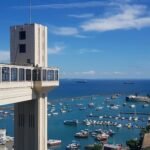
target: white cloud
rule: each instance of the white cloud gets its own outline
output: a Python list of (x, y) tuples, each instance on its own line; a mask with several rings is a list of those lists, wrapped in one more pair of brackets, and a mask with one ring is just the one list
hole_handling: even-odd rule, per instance
[(49, 31), (54, 34), (59, 35), (67, 36), (78, 35), (78, 29), (73, 27), (62, 27), (50, 26), (50, 27)]
[(10, 61), (10, 52), (6, 50), (0, 50), (0, 62), (3, 63), (9, 63)]
[(52, 47), (48, 48), (48, 54), (59, 54), (64, 50), (65, 46), (61, 44), (56, 44)]
[(91, 71), (82, 72), (82, 74), (87, 75), (95, 75), (97, 73), (93, 70), (89, 70)]
[(81, 77), (86, 75), (87, 76), (91, 75), (89, 76), (93, 75), (92, 76), (96, 74), (96, 71), (92, 70), (89, 70), (89, 71), (75, 72), (72, 74), (76, 76), (81, 76)]
[(68, 15), (69, 17), (82, 19), (85, 18), (89, 18), (94, 17), (94, 14), (90, 13), (86, 13), (88, 14), (77, 14), (79, 15), (75, 14), (72, 14)]
[(102, 52), (102, 50), (96, 49), (80, 49), (79, 52), (79, 54), (92, 53), (98, 53)]
[(83, 38), (81, 39), (85, 38), (89, 38), (87, 36), (80, 34), (79, 35), (79, 30), (77, 28), (73, 27), (62, 27), (50, 26), (49, 29), (50, 32), (56, 35), (67, 36), (73, 36), (77, 38)]
[(52, 9), (63, 9), (78, 8), (87, 8), (98, 7), (107, 5), (107, 3), (98, 1), (88, 1), (86, 2), (82, 2), (70, 3), (52, 4), (40, 5), (36, 5), (32, 6), (32, 8), (37, 9), (49, 9), (47, 8)]
[(81, 28), (85, 31), (100, 31), (100, 32), (113, 30), (122, 29), (129, 29), (134, 28), (139, 29), (141, 28), (150, 26), (150, 16), (147, 12), (147, 8), (145, 6), (141, 5), (131, 5), (133, 6), (125, 5), (126, 6), (121, 5), (120, 8), (120, 12), (116, 14), (111, 15), (104, 18), (97, 18), (91, 19), (81, 24)]

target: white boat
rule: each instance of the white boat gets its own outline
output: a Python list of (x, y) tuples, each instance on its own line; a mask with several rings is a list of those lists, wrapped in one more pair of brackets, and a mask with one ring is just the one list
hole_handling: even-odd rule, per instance
[(132, 119), (131, 115), (129, 118), (129, 121), (133, 120)]
[(49, 139), (47, 142), (48, 146), (54, 146), (59, 145), (63, 142), (61, 140)]
[(135, 105), (133, 104), (129, 106), (132, 108), (135, 108)]
[(115, 127), (120, 128), (122, 127), (122, 124), (119, 124)]
[(95, 110), (98, 111), (103, 109), (103, 107), (99, 106), (100, 107), (96, 107)]
[(115, 110), (119, 109), (119, 106), (115, 105), (116, 106), (112, 106), (109, 108)]
[(134, 121), (138, 121), (138, 117), (136, 115), (133, 119)]
[(66, 148), (66, 150), (79, 150), (80, 146), (80, 144), (75, 141), (71, 142), (73, 143), (67, 145)]
[(58, 115), (58, 112), (53, 112), (52, 115)]
[(88, 107), (92, 108), (92, 106), (93, 108), (95, 104), (92, 102), (91, 101), (88, 105)]
[(96, 140), (100, 141), (104, 141), (108, 139), (109, 135), (105, 133), (101, 133), (103, 134), (99, 134), (96, 136)]

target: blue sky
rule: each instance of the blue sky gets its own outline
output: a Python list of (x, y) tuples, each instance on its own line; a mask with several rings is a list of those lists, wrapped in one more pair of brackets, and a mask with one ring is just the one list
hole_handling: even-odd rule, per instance
[[(32, 22), (39, 23), (48, 26), (48, 50), (49, 66), (56, 66), (60, 68), (61, 76), (63, 78), (90, 78), (94, 79), (98, 78), (105, 79), (115, 79), (128, 78), (145, 79), (150, 78), (150, 0), (56, 0), (32, 0)], [(7, 0), (5, 1), (1, 1), (0, 26), (1, 24), (0, 33), (0, 62), (9, 62), (9, 27), (13, 25), (20, 24), (29, 23), (29, 0)]]

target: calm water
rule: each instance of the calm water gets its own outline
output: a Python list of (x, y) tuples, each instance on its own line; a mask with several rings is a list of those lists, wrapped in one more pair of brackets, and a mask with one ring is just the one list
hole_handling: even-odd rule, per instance
[[(61, 139), (62, 143), (61, 147), (53, 148), (54, 149), (62, 150), (65, 149), (66, 145), (72, 142), (73, 139), (77, 140), (82, 145), (81, 149), (84, 149), (85, 145), (94, 143), (95, 142), (94, 138), (90, 136), (88, 139), (76, 139), (74, 138), (74, 134), (82, 129), (88, 129), (92, 131), (96, 129), (100, 129), (107, 130), (111, 129), (117, 133), (109, 139), (109, 143), (113, 143), (117, 144), (117, 143), (125, 145), (126, 140), (133, 138), (137, 138), (139, 135), (140, 129), (134, 129), (136, 128), (131, 129), (123, 128), (118, 129), (115, 127), (109, 127), (97, 125), (95, 126), (88, 126), (81, 124), (75, 127), (69, 126), (65, 126), (63, 123), (64, 120), (71, 119), (78, 119), (81, 123), (85, 119), (100, 120), (98, 117), (96, 118), (93, 117), (89, 118), (89, 114), (91, 113), (97, 116), (102, 116), (107, 115), (116, 116), (122, 112), (145, 112), (150, 113), (150, 106), (144, 108), (142, 103), (135, 103), (136, 107), (134, 109), (129, 107), (132, 103), (128, 103), (125, 107), (122, 105), (125, 101), (125, 97), (130, 94), (138, 93), (140, 95), (145, 95), (150, 93), (150, 80), (132, 80), (133, 84), (124, 84), (125, 80), (89, 80), (85, 83), (77, 83), (76, 80), (61, 80), (60, 86), (51, 92), (48, 96), (49, 100), (55, 107), (54, 113), (55, 111), (59, 115), (54, 115), (48, 116), (48, 138), (55, 139)], [(7, 128), (7, 134), (13, 136), (13, 121), (12, 116), (9, 116), (0, 121), (0, 127)], [(137, 125), (144, 126), (146, 125), (148, 116), (143, 116), (139, 116), (140, 120), (138, 122), (126, 120), (102, 119), (103, 120), (107, 120), (117, 122), (123, 124), (123, 125), (130, 122), (133, 126)], [(96, 111), (95, 108), (87, 108), (89, 102), (93, 102), (97, 106), (101, 106), (104, 108), (100, 111)], [(106, 98), (107, 98), (116, 93), (122, 94), (116, 99), (109, 101), (111, 102), (106, 102)], [(111, 104), (119, 105), (119, 110), (112, 110), (108, 107)], [(60, 110), (62, 107), (66, 107), (66, 109), (71, 111), (65, 113), (61, 113)], [(78, 104), (81, 104), (88, 109), (83, 110), (79, 110)], [(54, 109), (50, 106), (48, 106), (48, 114), (52, 114), (51, 110)], [(129, 115), (121, 114), (122, 117), (129, 117)], [(80, 97), (82, 98), (78, 98), (74, 99), (74, 97)], [(90, 96), (88, 97), (81, 97), (82, 96)]]

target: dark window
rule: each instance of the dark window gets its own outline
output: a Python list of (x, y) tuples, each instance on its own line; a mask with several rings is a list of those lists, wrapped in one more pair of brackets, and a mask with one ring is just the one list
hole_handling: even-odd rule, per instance
[(54, 70), (48, 70), (47, 73), (47, 80), (50, 81), (50, 80), (54, 80)]
[(58, 70), (55, 70), (55, 80), (58, 80)]
[(19, 52), (21, 53), (25, 53), (26, 51), (26, 45), (24, 44), (20, 44), (19, 47)]
[(19, 34), (19, 39), (21, 40), (25, 40), (26, 38), (26, 32), (24, 31), (20, 31)]
[(26, 79), (27, 81), (31, 81), (31, 71), (32, 70), (28, 69), (26, 71)]
[(19, 69), (19, 81), (24, 81), (24, 69)]
[(11, 81), (17, 81), (17, 68), (11, 68)]
[(30, 64), (31, 63), (30, 59), (27, 59), (27, 63)]
[(7, 67), (3, 67), (2, 70), (2, 81), (9, 81), (10, 78), (9, 77), (10, 72), (8, 71), (11, 70)]
[(36, 69), (34, 70), (33, 71), (33, 81), (41, 81), (41, 70)]
[(46, 70), (43, 70), (43, 81), (47, 80), (46, 79)]

